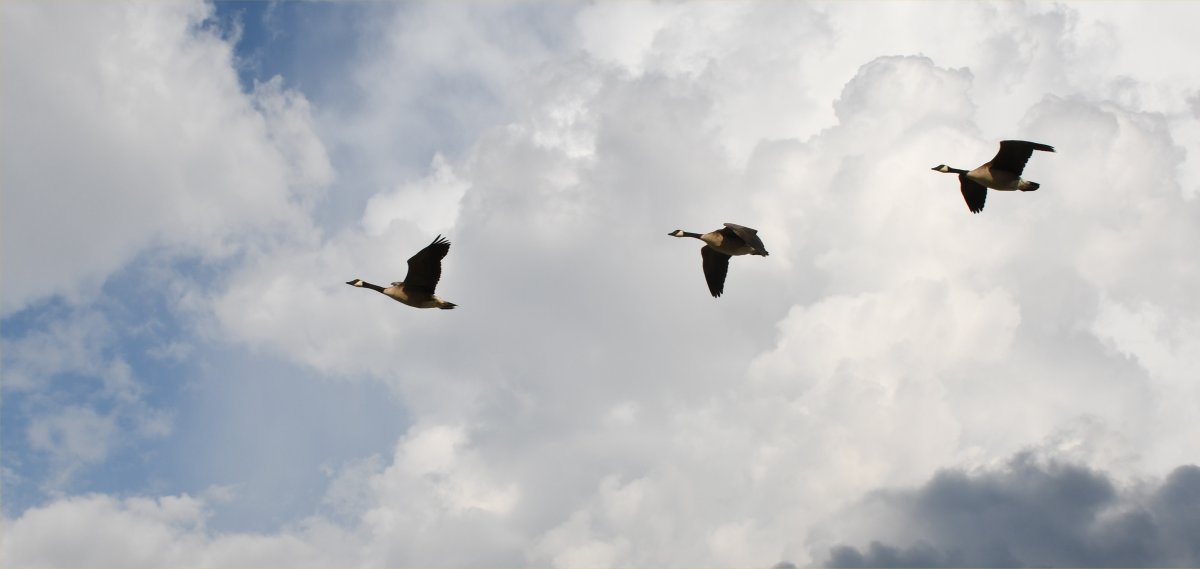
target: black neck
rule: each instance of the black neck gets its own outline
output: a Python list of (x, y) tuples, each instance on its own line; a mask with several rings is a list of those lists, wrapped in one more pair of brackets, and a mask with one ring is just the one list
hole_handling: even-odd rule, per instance
[(699, 239), (703, 236), (701, 234), (689, 232), (684, 231), (683, 234), (684, 237), (690, 237)]
[(950, 173), (960, 174), (958, 175), (967, 174), (968, 172), (969, 171), (953, 168), (948, 168)]
[(383, 287), (364, 281), (363, 280), (362, 287), (367, 288), (383, 293), (385, 289)]

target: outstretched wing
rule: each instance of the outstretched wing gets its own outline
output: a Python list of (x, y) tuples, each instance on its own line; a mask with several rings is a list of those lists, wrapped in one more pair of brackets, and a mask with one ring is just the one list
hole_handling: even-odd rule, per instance
[(1017, 140), (1006, 140), (1000, 142), (1000, 150), (990, 163), (990, 168), (1014, 174), (1019, 177), (1034, 150), (1056, 152), (1052, 146), (1033, 142)]
[(969, 179), (966, 175), (958, 174), (962, 194), (969, 208), (972, 213), (978, 213), (984, 208), (987, 192), (987, 188)]
[(703, 262), (703, 270), (709, 290), (713, 297), (718, 297), (722, 294), (730, 257), (713, 249), (706, 244), (701, 250)]
[(443, 237), (439, 235), (433, 242), (407, 260), (409, 269), (404, 281), (405, 287), (420, 289), (433, 294), (441, 276), (441, 261), (447, 254), (451, 243)]
[(747, 227), (731, 223), (724, 223), (723, 225), (730, 230), (745, 243), (764, 255), (768, 254), (761, 239), (757, 235), (757, 230)]

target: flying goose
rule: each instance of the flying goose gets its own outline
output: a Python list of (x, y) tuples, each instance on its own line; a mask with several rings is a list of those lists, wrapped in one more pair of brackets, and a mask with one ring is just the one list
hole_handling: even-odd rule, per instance
[(730, 223), (723, 223), (724, 227), (701, 235), (681, 230), (675, 230), (667, 235), (678, 237), (690, 237), (702, 240), (706, 245), (701, 248), (703, 270), (710, 292), (714, 298), (722, 295), (730, 257), (749, 254), (763, 256), (769, 255), (757, 234), (757, 230)]
[(439, 234), (433, 242), (408, 259), (408, 272), (403, 282), (394, 282), (386, 288), (357, 279), (349, 281), (345, 284), (357, 287), (372, 289), (404, 304), (418, 308), (455, 309), (456, 304), (445, 301), (435, 296), (434, 292), (441, 275), (441, 261), (448, 253), (450, 242)]
[(1052, 146), (1033, 142), (1017, 140), (1000, 141), (1000, 149), (992, 160), (970, 171), (952, 168), (942, 164), (931, 169), (940, 172), (958, 174), (962, 194), (971, 212), (978, 213), (984, 208), (987, 188), (1003, 191), (1033, 191), (1039, 188), (1040, 184), (1022, 179), (1020, 175), (1034, 150), (1056, 152)]

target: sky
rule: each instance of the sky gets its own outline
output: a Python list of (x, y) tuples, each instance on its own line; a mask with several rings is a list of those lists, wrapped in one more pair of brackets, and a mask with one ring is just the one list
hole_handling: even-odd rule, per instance
[[(1199, 49), (1197, 2), (370, 2), (0, 2), (0, 566), (288, 566), (569, 567), (1200, 566), (1200, 262), (1200, 67), (1178, 64)], [(969, 213), (954, 178), (929, 170), (940, 163), (968, 170), (990, 159), (1005, 138), (1055, 145), (1031, 158), (1023, 176), (1042, 185), (1037, 192), (992, 192), (981, 214)], [(343, 283), (401, 281), (406, 259), (441, 233), (452, 241), (438, 292), (456, 311), (416, 310)], [(732, 259), (723, 297), (708, 295), (695, 242), (666, 236), (675, 229), (705, 233), (729, 222), (755, 227), (772, 255)]]

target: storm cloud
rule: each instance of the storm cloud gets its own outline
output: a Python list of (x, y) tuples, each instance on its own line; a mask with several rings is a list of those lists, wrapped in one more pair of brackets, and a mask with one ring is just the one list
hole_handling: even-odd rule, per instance
[(927, 484), (912, 490), (879, 490), (864, 500), (855, 513), (865, 522), (865, 534), (880, 532), (865, 545), (834, 546), (820, 566), (861, 567), (967, 566), (978, 567), (1038, 566), (1176, 567), (1200, 565), (1200, 466), (1179, 466), (1163, 479), (1122, 485), (1101, 470), (1020, 454), (1002, 467), (972, 471), (953, 469), (939, 471)]

